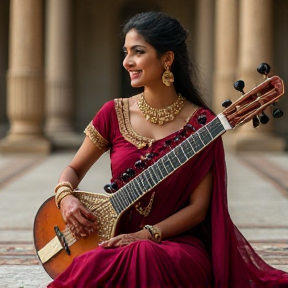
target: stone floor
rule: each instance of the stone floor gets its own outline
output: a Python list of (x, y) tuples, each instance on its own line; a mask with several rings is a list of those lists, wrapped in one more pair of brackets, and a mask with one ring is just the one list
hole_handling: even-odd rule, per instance
[[(43, 201), (53, 194), (53, 189), (62, 169), (67, 165), (74, 155), (74, 151), (53, 153), (46, 157), (22, 155), (0, 156), (0, 284), (0, 288), (20, 288), (45, 287), (50, 279), (38, 262), (33, 243), (33, 222), (37, 211)], [(288, 153), (245, 153), (239, 154), (227, 153), (228, 179), (228, 196), (230, 213), (233, 220), (240, 230), (263, 259), (269, 264), (277, 268), (288, 271)], [(105, 154), (86, 176), (81, 185), (81, 189), (89, 191), (102, 191), (102, 187), (109, 182), (110, 176), (108, 158), (108, 154)]]

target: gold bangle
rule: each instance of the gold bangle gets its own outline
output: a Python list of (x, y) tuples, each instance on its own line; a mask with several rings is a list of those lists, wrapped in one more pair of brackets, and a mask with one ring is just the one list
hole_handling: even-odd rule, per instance
[(55, 203), (57, 208), (60, 209), (60, 203), (62, 199), (68, 195), (73, 195), (73, 191), (64, 191), (55, 196)]
[(70, 190), (65, 190), (67, 191), (62, 191), (62, 192), (56, 195), (55, 196), (55, 201), (58, 202), (59, 201), (60, 203), (60, 200), (64, 197), (61, 195), (66, 194), (64, 195), (72, 194), (74, 193)]
[(151, 240), (159, 244), (161, 242), (162, 238), (162, 234), (159, 228), (155, 226), (149, 225), (145, 225), (143, 229), (147, 229), (151, 235), (152, 237), (152, 239)]
[(64, 186), (65, 187), (69, 187), (73, 192), (73, 187), (71, 183), (67, 181), (61, 181), (63, 182), (59, 182), (56, 186), (54, 190), (55, 194), (57, 193), (58, 189)]
[(58, 189), (56, 194), (55, 192), (55, 197), (57, 198), (59, 194), (61, 194), (63, 192), (68, 191), (73, 192), (73, 191), (70, 187), (64, 186), (59, 188)]
[(67, 196), (67, 193), (72, 194), (73, 192), (70, 188), (66, 187), (66, 189), (64, 189), (60, 188), (56, 194), (55, 197), (56, 204), (58, 201), (60, 204), (60, 200), (64, 197), (62, 197), (62, 194), (66, 194)]
[(68, 192), (72, 193), (73, 191), (68, 187), (61, 187), (61, 189), (60, 187), (55, 195), (56, 200), (58, 197), (59, 199), (59, 196), (63, 193)]

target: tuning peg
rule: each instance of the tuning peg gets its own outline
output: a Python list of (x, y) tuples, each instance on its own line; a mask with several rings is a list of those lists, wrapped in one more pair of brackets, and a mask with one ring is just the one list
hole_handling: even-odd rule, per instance
[(271, 68), (269, 64), (265, 63), (261, 63), (257, 69), (257, 72), (265, 76), (265, 78), (267, 78)]
[(259, 119), (262, 124), (267, 124), (269, 121), (269, 117), (263, 112), (259, 115)]
[(276, 109), (274, 109), (272, 113), (272, 114), (274, 118), (279, 118), (283, 116), (284, 114), (282, 110), (278, 108)]
[(274, 118), (279, 118), (283, 116), (284, 114), (282, 110), (278, 108), (277, 109), (277, 104), (275, 101), (274, 104), (273, 102), (271, 106), (272, 110), (272, 114)]
[(259, 120), (257, 116), (255, 115), (252, 120), (253, 126), (255, 128), (257, 128), (259, 125)]
[(222, 107), (226, 108), (230, 106), (232, 103), (233, 102), (229, 99), (227, 99), (222, 102)]
[(242, 92), (240, 93), (245, 94), (243, 90), (245, 86), (245, 85), (244, 81), (240, 80), (236, 81), (233, 85), (233, 86), (236, 90)]

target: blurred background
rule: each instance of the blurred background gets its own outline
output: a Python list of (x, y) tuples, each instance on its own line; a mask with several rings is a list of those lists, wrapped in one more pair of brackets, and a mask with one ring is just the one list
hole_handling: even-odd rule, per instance
[[(137, 93), (130, 85), (128, 75), (122, 66), (123, 53), (122, 48), (121, 27), (125, 21), (136, 13), (153, 10), (163, 11), (178, 19), (190, 33), (188, 44), (194, 64), (199, 68), (199, 77), (204, 97), (212, 109), (217, 113), (222, 112), (221, 102), (229, 97), (234, 102), (241, 94), (233, 88), (233, 83), (240, 78), (245, 81), (245, 93), (263, 81), (263, 76), (257, 73), (256, 69), (262, 61), (271, 65), (270, 75), (278, 75), (288, 84), (288, 59), (286, 52), (288, 48), (288, 2), (284, 0), (158, 0), (151, 1), (111, 0), (0, 0), (0, 153), (30, 152), (46, 154), (57, 149), (78, 148), (83, 138), (83, 131), (99, 109), (105, 102), (114, 98), (127, 97)], [(279, 102), (279, 106), (284, 112), (282, 119), (275, 119), (267, 112), (270, 122), (257, 131), (248, 124), (232, 132), (224, 139), (233, 150), (250, 151), (287, 151), (288, 135), (288, 98), (284, 96)]]
[[(288, 0), (280, 0), (115, 0), (0, 0), (0, 220), (0, 287), (45, 287), (50, 280), (38, 262), (33, 244), (33, 222), (37, 211), (43, 202), (53, 194), (53, 189), (63, 168), (68, 165), (84, 138), (83, 131), (103, 104), (111, 99), (130, 96), (139, 92), (130, 87), (129, 77), (122, 65), (123, 59), (121, 29), (127, 19), (137, 13), (154, 10), (163, 11), (178, 19), (190, 33), (188, 43), (193, 62), (198, 68), (201, 90), (209, 106), (218, 114), (222, 111), (222, 102), (226, 99), (237, 100), (242, 94), (233, 88), (233, 83), (241, 78), (245, 83), (245, 93), (261, 83), (264, 77), (255, 71), (261, 62), (268, 62), (271, 67), (270, 76), (279, 75), (288, 84)], [(275, 119), (266, 111), (271, 121), (255, 130), (250, 122), (225, 134), (223, 138), (228, 151), (227, 155), (229, 209), (234, 222), (264, 260), (274, 267), (288, 271), (287, 251), (288, 183), (288, 96), (284, 95), (277, 106), (285, 112), (283, 118)], [(83, 190), (100, 192), (110, 179), (109, 155), (105, 153), (90, 170), (81, 184)]]

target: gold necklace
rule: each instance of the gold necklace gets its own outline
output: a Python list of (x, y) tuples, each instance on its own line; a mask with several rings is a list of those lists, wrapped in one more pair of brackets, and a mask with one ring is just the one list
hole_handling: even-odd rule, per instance
[(150, 106), (148, 104), (145, 100), (144, 95), (144, 93), (141, 93), (140, 97), (137, 103), (140, 111), (141, 111), (146, 120), (152, 122), (150, 123), (161, 125), (165, 123), (165, 122), (169, 122), (175, 119), (175, 116), (180, 112), (184, 105), (184, 102), (185, 98), (180, 94), (179, 93), (178, 98), (176, 102), (175, 102), (171, 105), (165, 108), (161, 109), (157, 109)]

